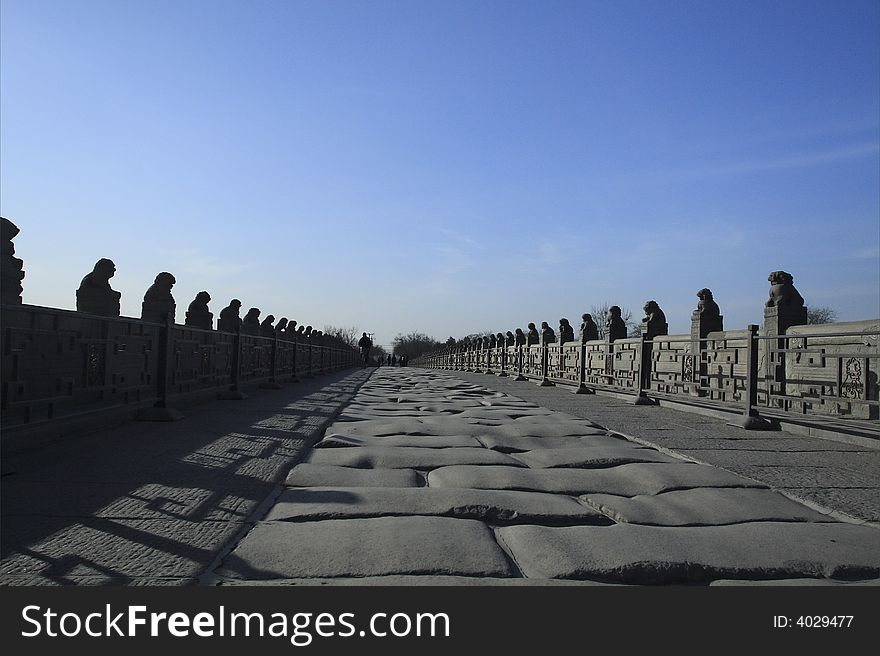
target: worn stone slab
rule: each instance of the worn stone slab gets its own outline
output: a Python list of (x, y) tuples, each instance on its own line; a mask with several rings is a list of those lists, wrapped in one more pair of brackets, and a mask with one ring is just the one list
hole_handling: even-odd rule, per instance
[(824, 586), (822, 587), (851, 586), (859, 587), (866, 586), (880, 586), (880, 579), (870, 579), (866, 580), (850, 581), (830, 579), (782, 579), (759, 581), (749, 581), (741, 580), (721, 579), (709, 583), (710, 587), (719, 586), (769, 586), (776, 587), (780, 586), (793, 587), (806, 587)]
[(669, 526), (686, 526), (719, 525), (756, 521), (823, 522), (835, 521), (827, 515), (822, 514), (771, 490), (751, 488), (698, 488), (672, 491), (654, 495), (640, 495), (632, 498), (603, 494), (589, 494), (580, 498), (621, 524), (626, 523)]
[(505, 453), (523, 452), (539, 449), (556, 449), (576, 447), (613, 446), (630, 445), (635, 448), (646, 448), (641, 445), (621, 438), (609, 435), (604, 431), (595, 428), (596, 433), (582, 436), (544, 437), (530, 437), (495, 435), (491, 436), (480, 436), (476, 438), (484, 446)]
[(686, 454), (692, 453), (696, 458), (709, 459), (720, 466), (791, 467), (832, 467), (858, 473), (874, 475), (880, 470), (880, 450), (864, 451), (796, 451), (780, 452), (768, 450), (751, 450), (744, 448), (734, 451), (729, 449), (707, 450), (677, 449)]
[(314, 464), (322, 464), (356, 468), (402, 468), (427, 469), (458, 464), (524, 466), (520, 462), (505, 454), (485, 448), (456, 448), (440, 449), (413, 447), (405, 448), (383, 447), (375, 447), (371, 446), (313, 450), (307, 461)]
[(394, 419), (385, 419), (354, 421), (336, 421), (327, 428), (327, 434), (336, 433), (350, 435), (390, 436), (399, 435), (433, 436), (458, 435), (478, 437), (489, 436), (560, 437), (590, 435), (596, 427), (586, 423), (580, 424), (573, 422), (560, 423), (550, 419), (541, 422), (523, 423), (518, 420), (499, 422), (473, 420), (469, 421), (460, 419), (456, 416), (430, 416), (418, 418), (414, 417)]
[(558, 579), (507, 578), (471, 576), (426, 576), (393, 575), (355, 578), (316, 578), (276, 579), (262, 581), (227, 579), (218, 582), (222, 586), (364, 586), (457, 586), (477, 587), (482, 586), (512, 586), (517, 587), (528, 586), (597, 586), (612, 587), (616, 585), (598, 582)]
[(356, 577), (397, 575), (515, 576), (506, 556), (485, 524), (476, 520), (413, 516), (318, 521), (305, 523), (283, 522), (269, 522), (258, 524), (223, 562), (218, 574), (243, 579), (305, 578), (316, 577)]
[(880, 487), (864, 488), (865, 489), (845, 488), (777, 488), (778, 490), (798, 499), (802, 499), (826, 508), (832, 508), (853, 517), (880, 523)]
[(873, 528), (842, 523), (803, 523), (751, 522), (726, 526), (694, 527), (662, 527), (622, 524), (605, 527), (582, 526), (557, 528), (527, 525), (499, 528), (496, 533), (510, 550), (523, 573), (528, 577), (588, 579), (624, 583), (657, 584), (703, 582), (719, 579), (830, 578), (877, 578), (880, 573), (880, 531)]
[[(761, 466), (727, 463), (727, 468), (738, 473), (764, 481), (769, 485), (775, 488), (822, 488), (826, 489), (837, 488), (851, 488), (878, 489), (878, 478), (876, 473), (867, 470), (855, 471), (840, 467), (808, 466)], [(695, 459), (705, 460), (700, 455), (694, 454)]]
[(600, 468), (632, 463), (681, 463), (681, 460), (652, 449), (625, 445), (618, 446), (607, 446), (575, 447), (552, 449), (539, 449), (513, 455), (513, 457), (532, 468)]
[(422, 478), (415, 470), (402, 468), (390, 469), (377, 468), (369, 469), (363, 469), (320, 464), (302, 463), (292, 469), (285, 481), (285, 485), (289, 487), (334, 486), (365, 487), (417, 487), (422, 485)]
[(24, 544), (25, 548), (8, 550), (0, 563), (0, 578), (38, 576), (57, 582), (68, 583), (83, 577), (93, 577), (120, 582), (141, 578), (194, 578), (200, 575), (211, 562), (217, 552), (243, 525), (243, 521), (192, 521), (172, 519), (112, 519), (85, 517), (78, 520), (39, 517), (31, 519), (27, 524), (3, 522), (4, 541), (10, 544)]
[(547, 525), (591, 524), (602, 525), (612, 523), (605, 515), (566, 496), (532, 492), (442, 488), (394, 488), (313, 487), (289, 489), (283, 492), (265, 520), (318, 520), (363, 517), (426, 515), (476, 519), (497, 524), (533, 523)]
[(703, 487), (766, 487), (759, 483), (710, 466), (686, 463), (636, 463), (601, 469), (571, 469), (567, 468), (545, 469), (516, 468), (500, 466), (452, 466), (435, 469), (428, 474), (428, 485), (434, 487), (527, 490), (576, 495), (599, 492), (624, 496), (634, 496), (642, 494), (656, 494), (670, 490)]
[(389, 447), (409, 447), (442, 448), (465, 447), (480, 448), (484, 447), (480, 441), (473, 437), (467, 436), (385, 436), (381, 437), (352, 435), (330, 434), (316, 444), (314, 448), (353, 447), (366, 447), (370, 446)]

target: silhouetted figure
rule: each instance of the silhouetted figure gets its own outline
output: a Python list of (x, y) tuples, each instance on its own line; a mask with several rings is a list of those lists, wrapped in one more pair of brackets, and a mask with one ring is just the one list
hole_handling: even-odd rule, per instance
[(240, 331), (242, 323), (240, 315), (241, 301), (237, 299), (232, 299), (227, 307), (221, 310), (218, 320), (218, 331), (236, 333)]
[(704, 288), (697, 292), (699, 300), (698, 305), (692, 316), (692, 332), (697, 330), (700, 338), (705, 338), (710, 332), (723, 331), (723, 318), (720, 314), (720, 309), (718, 305), (714, 300), (711, 290)]
[(120, 316), (120, 303), (121, 293), (112, 289), (108, 280), (115, 275), (116, 269), (115, 265), (110, 259), (102, 258), (95, 265), (93, 271), (85, 276), (82, 280), (79, 288), (76, 293), (76, 307), (77, 311), (103, 316)]
[(527, 341), (527, 345), (538, 344), (540, 340), (540, 336), (534, 323), (530, 322), (528, 325), (528, 332), (526, 336)]
[(400, 366), (403, 367), (407, 366), (408, 360), (408, 358), (405, 354), (401, 356), (400, 361)]
[(282, 317), (275, 326), (274, 329), (277, 336), (282, 339), (287, 339), (286, 331), (286, 327), (288, 326), (288, 319), (283, 317)]
[(146, 321), (165, 323), (166, 319), (174, 323), (176, 311), (176, 304), (171, 293), (171, 289), (176, 282), (174, 276), (167, 272), (161, 272), (156, 277), (153, 283), (145, 294), (142, 305), (142, 313), (141, 318)]
[(358, 342), (358, 345), (361, 351), (362, 356), (363, 366), (366, 367), (369, 361), (369, 357), (372, 346), (372, 340), (368, 336), (366, 332), (363, 332), (362, 336)]
[(23, 268), (23, 261), (14, 255), (15, 249), (12, 241), (19, 232), (19, 228), (6, 218), (0, 218), (2, 225), (2, 232), (0, 232), (0, 242), (2, 242), (2, 260), (0, 260), (0, 301), (4, 304), (21, 304), (23, 288), (21, 283), (25, 275)]
[(258, 336), (260, 333), (260, 323), (259, 319), (260, 311), (258, 308), (250, 308), (242, 320), (241, 329), (242, 334)]
[(392, 362), (392, 356), (393, 355), (389, 354), (386, 356), (386, 360), (387, 366), (391, 366)]
[(559, 320), (559, 341), (560, 345), (569, 342), (574, 341), (574, 333), (573, 328), (565, 317)]
[(511, 331), (507, 331), (506, 334), (506, 340), (505, 345), (508, 346), (514, 346), (516, 342), (516, 339), (514, 335)]
[(265, 317), (265, 319), (260, 323), (260, 327), (259, 334), (263, 337), (274, 338), (275, 334), (275, 330), (274, 325), (275, 319), (274, 315), (270, 314)]
[(521, 328), (517, 328), (515, 331), (515, 345), (518, 346), (527, 345), (527, 337)]
[(213, 330), (213, 314), (209, 311), (208, 304), (211, 298), (207, 291), (200, 291), (190, 304), (185, 315), (185, 325), (188, 326), (205, 330)]
[(642, 323), (642, 329), (648, 339), (653, 339), (653, 337), (668, 334), (668, 325), (666, 322), (665, 315), (655, 300), (649, 300), (644, 306), (645, 316)]
[(582, 314), (582, 323), (580, 327), (580, 337), (582, 343), (593, 340), (598, 340), (599, 338), (598, 327), (589, 313)]
[(541, 325), (541, 344), (546, 344), (555, 343), (556, 339), (555, 333), (545, 320)]
[(397, 359), (396, 355), (392, 355), (391, 362), (392, 366), (396, 366), (397, 364)]
[(627, 334), (626, 325), (621, 316), (621, 307), (614, 305), (609, 308), (606, 323), (606, 336), (608, 341), (612, 342), (618, 339), (626, 338)]

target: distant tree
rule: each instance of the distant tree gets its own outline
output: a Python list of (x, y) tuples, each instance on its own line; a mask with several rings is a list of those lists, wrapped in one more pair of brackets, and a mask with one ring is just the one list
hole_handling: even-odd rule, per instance
[(399, 334), (392, 340), (392, 347), (393, 353), (399, 357), (404, 355), (411, 360), (426, 352), (436, 349), (440, 344), (437, 340), (422, 333), (417, 332), (413, 332), (405, 335)]
[(816, 308), (807, 306), (807, 324), (811, 325), (833, 323), (837, 318), (837, 311), (828, 307), (820, 307)]
[[(589, 311), (598, 328), (599, 339), (604, 339), (606, 335), (606, 321), (609, 309), (615, 304), (606, 301), (592, 306)], [(641, 323), (634, 320), (632, 311), (626, 308), (621, 307), (621, 317), (626, 325), (628, 337), (638, 337), (641, 333)]]
[(450, 347), (457, 345), (457, 341), (454, 337), (450, 336), (446, 341), (445, 346)]
[(336, 337), (353, 348), (358, 348), (357, 343), (361, 336), (358, 326), (340, 327), (329, 325), (325, 325), (323, 329), (324, 334)]
[(384, 358), (386, 357), (387, 353), (386, 349), (381, 345), (374, 344), (371, 349), (370, 356), (373, 359), (378, 361), (380, 360), (384, 362)]

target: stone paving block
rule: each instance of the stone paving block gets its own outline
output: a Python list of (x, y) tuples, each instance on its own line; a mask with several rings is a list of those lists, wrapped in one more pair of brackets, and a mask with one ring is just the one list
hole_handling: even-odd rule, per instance
[(260, 580), (279, 578), (315, 578), (358, 577), (392, 575), (437, 575), (509, 577), (515, 574), (504, 552), (498, 545), (491, 530), (477, 520), (414, 516), (335, 520), (303, 523), (289, 522), (269, 522), (258, 524), (224, 560), (218, 574), (224, 577)]
[(710, 466), (686, 463), (635, 463), (600, 469), (535, 469), (498, 466), (452, 466), (435, 469), (428, 474), (428, 485), (435, 487), (529, 490), (563, 494), (580, 495), (590, 493), (604, 493), (625, 496), (634, 496), (642, 494), (657, 494), (665, 491), (701, 487), (766, 487), (761, 484)]
[[(853, 471), (841, 467), (805, 466), (796, 467), (776, 466), (762, 466), (727, 463), (727, 468), (738, 473), (764, 481), (769, 485), (776, 488), (810, 488), (839, 489), (854, 488), (877, 489), (878, 483), (878, 478), (876, 474), (870, 471)], [(702, 459), (697, 452), (693, 452), (693, 458)]]
[(41, 575), (58, 581), (81, 577), (96, 577), (117, 579), (148, 578), (192, 578), (200, 575), (213, 559), (216, 552), (243, 526), (243, 522), (222, 521), (144, 520), (85, 518), (75, 521), (61, 521), (57, 518), (37, 518), (25, 526), (4, 524), (4, 542), (28, 544), (24, 550), (4, 553), (0, 566), (0, 575), (5, 580), (7, 576)]
[(434, 427), (427, 426), (416, 418), (407, 418), (405, 419), (386, 419), (354, 421), (336, 421), (329, 425), (326, 430), (327, 434), (365, 435), (378, 436), (409, 435), (420, 435), (443, 434)]
[(657, 584), (703, 582), (720, 579), (829, 578), (864, 579), (880, 577), (880, 531), (873, 528), (842, 523), (751, 522), (726, 526), (694, 527), (662, 527), (622, 524), (606, 527), (585, 526), (554, 528), (527, 525), (499, 528), (497, 532), (524, 574), (529, 577), (589, 579), (624, 583)]
[(880, 499), (880, 487), (859, 489), (855, 488), (777, 488), (778, 490), (798, 499), (802, 499), (812, 503), (844, 513), (854, 518), (880, 523), (880, 509), (878, 509), (878, 499)]
[(439, 449), (412, 447), (406, 448), (383, 447), (351, 447), (343, 448), (313, 450), (307, 462), (314, 464), (322, 464), (358, 468), (399, 468), (428, 469), (456, 464), (524, 466), (520, 462), (505, 454), (485, 448), (457, 448)]
[[(691, 435), (696, 431), (674, 430), (644, 427), (645, 437), (667, 448), (676, 449), (686, 449), (690, 451), (741, 450), (781, 452), (814, 452), (818, 451), (841, 452), (870, 452), (871, 448), (827, 440), (797, 436), (780, 432), (771, 437), (756, 437), (743, 430), (744, 436), (735, 438), (716, 436)], [(657, 439), (651, 434), (654, 430), (658, 433)]]
[(746, 488), (698, 488), (666, 492), (655, 495), (640, 495), (632, 498), (602, 494), (591, 494), (580, 497), (584, 501), (620, 523), (675, 526), (721, 525), (757, 521), (826, 522), (833, 519), (792, 500), (777, 492), (766, 489)]
[(476, 438), (484, 446), (505, 453), (523, 452), (541, 449), (561, 449), (575, 447), (612, 446), (630, 445), (635, 448), (647, 448), (637, 443), (628, 441), (622, 438), (609, 435), (600, 429), (587, 429), (596, 433), (582, 436), (545, 437), (529, 437), (496, 435), (490, 436), (481, 436)]
[(465, 586), (469, 587), (478, 586), (543, 586), (602, 586), (609, 587), (617, 585), (598, 582), (558, 579), (541, 579), (468, 576), (432, 576), (391, 575), (354, 578), (316, 578), (276, 579), (263, 581), (224, 579), (218, 583), (222, 586), (392, 586)]
[(684, 461), (651, 449), (625, 445), (607, 446), (575, 447), (552, 449), (539, 449), (517, 454), (513, 456), (531, 468), (600, 468), (632, 463), (679, 463)]
[(289, 489), (282, 493), (265, 520), (313, 520), (406, 515), (431, 515), (473, 519), (499, 524), (531, 523), (549, 525), (592, 524), (602, 525), (612, 523), (605, 515), (566, 496), (532, 492), (442, 488), (395, 488), (312, 487)]
[(709, 582), (710, 587), (721, 586), (770, 586), (774, 587), (783, 586), (789, 587), (842, 586), (853, 586), (857, 587), (868, 586), (880, 586), (880, 579), (870, 579), (866, 580), (850, 581), (830, 579), (781, 579), (758, 581), (723, 579)]
[(325, 465), (302, 463), (292, 468), (285, 481), (285, 486), (292, 487), (328, 486), (359, 487), (417, 487), (422, 485), (422, 478), (415, 470), (402, 468), (394, 469), (363, 469), (330, 465)]
[(377, 446), (382, 447), (409, 447), (442, 448), (463, 447), (482, 448), (483, 446), (480, 441), (473, 437), (467, 436), (385, 436), (381, 437), (333, 434), (329, 435), (316, 444), (314, 448), (357, 447)]
[(855, 473), (868, 473), (875, 475), (880, 469), (880, 450), (864, 451), (804, 451), (780, 452), (765, 450), (750, 450), (743, 448), (735, 451), (721, 449), (715, 451), (703, 450), (677, 449), (684, 454), (692, 453), (694, 457), (703, 459), (711, 458), (712, 462), (725, 467), (732, 465), (764, 467), (830, 467), (846, 469)]

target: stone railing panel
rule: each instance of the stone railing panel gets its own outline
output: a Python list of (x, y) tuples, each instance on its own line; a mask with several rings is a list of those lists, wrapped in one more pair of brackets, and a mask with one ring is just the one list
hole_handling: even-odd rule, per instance
[(100, 317), (69, 311), (27, 305), (3, 306), (4, 351), (2, 361), (3, 394), (2, 405), (4, 427), (26, 424), (154, 399), (158, 357), (157, 348), (160, 325), (133, 319)]
[(784, 390), (787, 409), (802, 413), (811, 413), (859, 418), (877, 418), (877, 406), (867, 402), (880, 400), (878, 389), (878, 373), (880, 369), (880, 350), (878, 346), (879, 321), (867, 321), (791, 327), (787, 330), (785, 343), (786, 375)]

